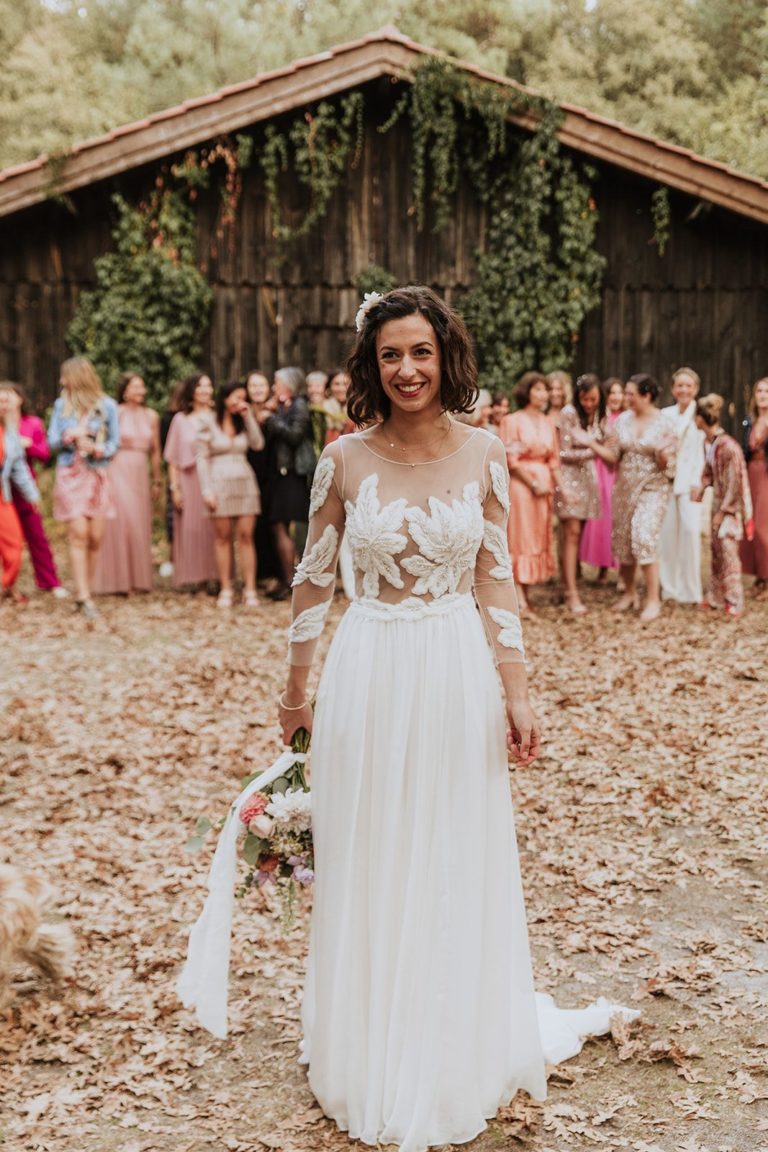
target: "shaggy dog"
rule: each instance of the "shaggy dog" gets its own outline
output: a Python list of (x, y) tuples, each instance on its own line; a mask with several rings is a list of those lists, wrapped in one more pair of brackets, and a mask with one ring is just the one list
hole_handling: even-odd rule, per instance
[(57, 981), (69, 975), (74, 951), (74, 940), (67, 926), (43, 923), (43, 916), (51, 898), (51, 891), (47, 883), (33, 872), (23, 871), (9, 865), (0, 865), (0, 1007), (11, 999), (11, 982), (15, 965), (20, 962), (31, 964), (50, 979)]

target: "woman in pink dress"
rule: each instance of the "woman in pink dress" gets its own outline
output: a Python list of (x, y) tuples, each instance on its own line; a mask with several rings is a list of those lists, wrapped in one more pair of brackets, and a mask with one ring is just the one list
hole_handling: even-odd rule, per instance
[(768, 596), (768, 377), (758, 380), (754, 386), (750, 408), (751, 418), (745, 422), (744, 447), (753, 507), (754, 535), (752, 540), (745, 539), (741, 546), (741, 560), (744, 573), (756, 576), (753, 592), (760, 600)]
[(509, 547), (522, 613), (530, 610), (527, 591), (530, 586), (546, 582), (555, 572), (552, 545), (552, 517), (554, 484), (563, 487), (559, 464), (559, 451), (555, 425), (545, 414), (550, 398), (550, 388), (546, 377), (538, 372), (527, 372), (519, 381), (515, 391), (518, 410), (503, 419), (499, 432), (506, 449), (510, 481)]
[[(117, 516), (106, 525), (93, 590), (99, 594), (129, 594), (133, 591), (151, 591), (153, 579), (152, 556), (152, 496), (159, 497), (161, 490), (161, 462), (158, 415), (146, 405), (146, 386), (143, 379), (135, 373), (124, 373), (117, 388), (118, 415), (120, 431), (120, 446), (109, 466), (109, 476)], [(152, 491), (150, 487), (149, 472), (150, 464), (152, 472)]]
[(213, 525), (204, 504), (196, 464), (196, 446), (198, 434), (204, 422), (211, 417), (213, 387), (210, 377), (203, 373), (196, 373), (185, 380), (178, 411), (171, 422), (164, 454), (168, 467), (169, 484), (174, 507), (172, 557), (174, 569), (173, 582), (175, 588), (197, 586), (216, 581), (217, 575), (214, 551), (214, 536)]
[[(12, 496), (32, 564), (37, 587), (43, 591), (49, 591), (57, 598), (64, 598), (69, 594), (62, 586), (44, 526), (39, 506), (29, 502), (14, 484), (12, 491)], [(25, 453), (30, 473), (35, 478), (35, 463), (45, 465), (50, 459), (50, 451), (43, 422), (40, 418), (28, 412), (27, 401), (24, 390), (16, 383), (7, 383), (2, 386), (8, 393), (9, 419), (16, 424), (16, 430)]]
[(115, 512), (107, 466), (119, 447), (119, 425), (117, 403), (105, 394), (100, 379), (92, 363), (85, 357), (73, 357), (63, 363), (60, 370), (61, 396), (55, 401), (47, 438), (52, 452), (58, 453), (53, 504), (54, 517), (68, 525), (71, 569), (75, 586), (77, 608), (86, 619), (93, 619), (98, 613), (92, 599), (93, 584), (106, 521), (115, 517)]
[[(619, 564), (611, 545), (612, 521), (612, 499), (617, 467), (598, 457), (595, 461), (601, 507), (601, 517), (586, 522), (583, 530), (579, 554), (580, 561), (598, 568), (598, 583), (606, 583), (608, 570), (618, 570)], [(624, 384), (618, 377), (610, 377), (603, 382), (606, 410), (603, 427), (606, 432), (612, 430), (624, 405)]]

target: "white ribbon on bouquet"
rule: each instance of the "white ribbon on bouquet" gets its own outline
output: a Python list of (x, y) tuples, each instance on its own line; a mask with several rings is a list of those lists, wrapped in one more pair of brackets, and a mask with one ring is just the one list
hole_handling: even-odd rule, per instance
[(207, 881), (208, 893), (202, 913), (190, 932), (186, 962), (176, 984), (177, 994), (187, 1008), (194, 1008), (199, 1025), (220, 1039), (227, 1037), (227, 1011), (231, 934), (237, 855), (237, 838), (240, 831), (240, 810), (251, 796), (276, 780), (298, 762), (305, 763), (308, 755), (286, 748), (272, 766), (249, 783), (232, 805), (220, 834)]

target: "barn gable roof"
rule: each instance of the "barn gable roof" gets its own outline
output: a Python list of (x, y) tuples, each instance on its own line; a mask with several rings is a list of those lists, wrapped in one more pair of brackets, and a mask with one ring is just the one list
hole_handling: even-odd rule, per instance
[[(154, 114), (77, 145), (53, 165), (47, 155), (0, 172), (0, 218), (50, 198), (52, 193), (62, 194), (194, 146), (384, 76), (407, 80), (425, 57), (443, 55), (406, 37), (391, 25), (359, 39)], [(604, 161), (764, 223), (768, 223), (768, 183), (670, 143), (648, 136), (574, 105), (561, 104), (564, 117), (558, 136), (564, 145), (594, 159)], [(479, 79), (528, 93), (520, 84), (461, 61), (460, 66)], [(531, 129), (537, 124), (534, 116), (523, 113), (511, 117), (518, 125)]]

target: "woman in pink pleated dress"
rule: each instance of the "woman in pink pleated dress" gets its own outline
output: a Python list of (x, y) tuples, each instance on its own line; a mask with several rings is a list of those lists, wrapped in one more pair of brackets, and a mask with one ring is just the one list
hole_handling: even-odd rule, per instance
[(180, 399), (180, 410), (175, 414), (171, 423), (164, 451), (174, 512), (172, 550), (174, 588), (194, 588), (217, 580), (213, 524), (204, 504), (196, 463), (196, 447), (198, 435), (204, 423), (211, 419), (214, 384), (206, 373), (197, 373), (185, 379)]
[[(134, 591), (150, 591), (153, 583), (152, 548), (152, 497), (158, 498), (161, 491), (161, 462), (158, 414), (146, 405), (146, 384), (136, 373), (124, 373), (120, 381), (117, 392), (120, 446), (109, 467), (109, 476), (113, 493), (116, 515), (106, 526), (94, 583), (94, 591), (98, 594), (129, 594)], [(153, 475), (150, 489), (150, 467)]]
[[(612, 523), (612, 496), (616, 478), (617, 468), (598, 457), (594, 462), (597, 476), (601, 507), (601, 517), (584, 522), (578, 560), (599, 569), (598, 583), (606, 583), (608, 570), (618, 571), (619, 566), (618, 560), (613, 554), (611, 543)], [(609, 377), (603, 384), (606, 406), (604, 425), (606, 431), (613, 428), (624, 406), (624, 383), (617, 377)]]

